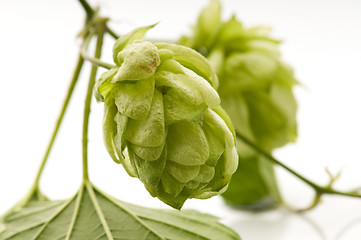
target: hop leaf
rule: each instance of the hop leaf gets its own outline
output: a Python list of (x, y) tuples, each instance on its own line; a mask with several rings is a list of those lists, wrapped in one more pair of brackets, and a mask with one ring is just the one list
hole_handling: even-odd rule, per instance
[(96, 98), (105, 103), (104, 128), (105, 145), (109, 153), (116, 162), (121, 162), (129, 174), (139, 178), (152, 196), (157, 197), (167, 204), (179, 210), (188, 198), (207, 198), (224, 192), (227, 187), (231, 177), (237, 168), (238, 160), (233, 130), (227, 115), (220, 108), (220, 100), (215, 88), (218, 84), (218, 79), (205, 58), (195, 51), (183, 46), (166, 43), (152, 43), (142, 40), (145, 33), (150, 27), (145, 27), (136, 30), (118, 39), (114, 47), (114, 60), (118, 67), (104, 73), (97, 82), (95, 89)]
[[(270, 29), (266, 27), (245, 28), (234, 16), (226, 22), (220, 22), (220, 4), (218, 0), (211, 0), (209, 4), (201, 13), (192, 36), (182, 37), (179, 42), (204, 54), (218, 75), (219, 81), (218, 93), (221, 99), (222, 106), (229, 115), (237, 132), (245, 136), (267, 151), (271, 152), (275, 149), (295, 140), (297, 135), (296, 113), (297, 105), (292, 91), (293, 87), (297, 82), (294, 77), (293, 70), (281, 60), (280, 53), (278, 49), (279, 41), (269, 37)], [(270, 197), (278, 201), (280, 200), (273, 168), (269, 166), (253, 151), (240, 141), (236, 144), (242, 167), (237, 171), (236, 176), (224, 196), (228, 202), (239, 204), (253, 204), (259, 201), (265, 203), (265, 198)], [(204, 27), (205, 17), (208, 22), (219, 23), (212, 25), (212, 31)]]
[(34, 199), (27, 204), (23, 208), (12, 211), (0, 218), (0, 240), (49, 239), (79, 239), (96, 240), (100, 239), (129, 240), (137, 239), (142, 240), (151, 239), (157, 240), (210, 239), (240, 240), (240, 237), (231, 229), (219, 223), (217, 218), (207, 214), (203, 214), (193, 210), (177, 211), (173, 210), (151, 209), (129, 204), (113, 198), (87, 182), (79, 190), (74, 197), (66, 200), (54, 201)]

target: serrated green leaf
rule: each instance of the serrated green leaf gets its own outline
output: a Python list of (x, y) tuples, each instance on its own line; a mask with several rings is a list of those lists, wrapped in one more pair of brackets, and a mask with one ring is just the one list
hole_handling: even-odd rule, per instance
[(216, 217), (194, 211), (181, 211), (152, 209), (141, 207), (123, 202), (115, 199), (105, 194), (88, 182), (83, 184), (77, 194), (72, 199), (61, 201), (34, 201), (18, 211), (10, 213), (4, 217), (0, 223), (0, 240), (41, 240), (45, 239), (58, 240), (150, 240), (182, 240), (186, 239), (213, 240), (239, 240), (240, 238), (236, 233), (227, 227), (219, 223)]

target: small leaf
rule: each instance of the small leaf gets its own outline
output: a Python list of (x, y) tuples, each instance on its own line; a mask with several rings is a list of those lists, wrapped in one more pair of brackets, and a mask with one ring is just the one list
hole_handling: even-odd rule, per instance
[(210, 215), (204, 214), (194, 211), (182, 211), (151, 209), (137, 206), (117, 200), (103, 193), (89, 182), (85, 182), (78, 192), (73, 198), (62, 201), (33, 201), (23, 208), (18, 211), (14, 211), (5, 216), (0, 223), (0, 240), (36, 240), (40, 239), (95, 240), (103, 239), (114, 240), (182, 240), (186, 239), (203, 240), (207, 239), (212, 240), (239, 240), (240, 238), (236, 233), (227, 227), (219, 223), (217, 218)]

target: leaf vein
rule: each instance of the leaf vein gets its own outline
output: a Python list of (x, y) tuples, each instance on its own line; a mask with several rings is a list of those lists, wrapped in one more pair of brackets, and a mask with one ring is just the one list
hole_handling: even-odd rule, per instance
[(111, 202), (115, 205), (123, 210), (127, 213), (143, 226), (151, 232), (161, 240), (166, 240), (166, 239), (158, 234), (153, 228), (148, 225), (143, 221), (136, 215), (126, 207), (122, 205), (115, 200), (110, 196), (104, 193), (98, 189), (94, 186), (93, 186), (95, 190), (102, 194), (105, 197)]
[(65, 240), (69, 240), (73, 232), (77, 217), (78, 217), (78, 215), (81, 203), (83, 195), (83, 189), (84, 189), (83, 185), (82, 185), (78, 193), (76, 201), (77, 201), (75, 205), (74, 211), (68, 231), (66, 235)]
[(110, 229), (106, 220), (103, 212), (96, 197), (92, 186), (91, 183), (87, 182), (86, 184), (87, 190), (90, 196), (90, 198), (93, 204), (99, 218), (107, 236), (109, 240), (114, 240)]
[(74, 199), (72, 198), (70, 199), (64, 203), (64, 206), (63, 206), (57, 211), (45, 222), (43, 224), (39, 230), (36, 234), (32, 239), (32, 240), (36, 240), (45, 229), (51, 221), (55, 219), (57, 215), (58, 216), (68, 205), (69, 207), (70, 202)]
[(157, 222), (165, 225), (170, 226), (177, 229), (181, 230), (185, 232), (191, 233), (191, 234), (202, 238), (206, 240), (211, 240), (207, 237), (202, 235), (187, 229), (183, 227), (181, 227), (177, 225), (175, 225), (165, 222), (154, 219), (142, 217), (140, 217), (140, 218), (146, 219), (150, 221)]

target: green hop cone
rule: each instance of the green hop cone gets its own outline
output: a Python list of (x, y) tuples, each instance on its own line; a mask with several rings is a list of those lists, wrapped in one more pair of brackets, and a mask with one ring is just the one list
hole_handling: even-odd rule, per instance
[(118, 39), (115, 44), (113, 50), (114, 62), (118, 66), (102, 74), (95, 87), (95, 94), (98, 101), (103, 101), (105, 110), (103, 127), (105, 144), (108, 151), (112, 158), (123, 165), (129, 175), (139, 178), (152, 196), (158, 198), (174, 208), (180, 209), (188, 198), (208, 198), (224, 192), (238, 164), (238, 157), (235, 145), (234, 131), (226, 113), (221, 109), (219, 96), (214, 88), (218, 85), (218, 79), (205, 58), (195, 51), (186, 47), (173, 44), (157, 42), (153, 43), (142, 40), (145, 34), (152, 26), (137, 29)]
[[(219, 79), (219, 85), (218, 92), (220, 96), (222, 105), (230, 117), (237, 133), (243, 135), (263, 149), (270, 153), (275, 149), (295, 140), (297, 136), (297, 127), (296, 118), (297, 104), (292, 91), (296, 83), (292, 69), (282, 61), (278, 47), (280, 42), (270, 37), (270, 29), (266, 27), (245, 28), (234, 16), (226, 22), (221, 21), (221, 7), (218, 0), (211, 0), (209, 5), (202, 11), (199, 17), (192, 36), (182, 37), (179, 43), (192, 48), (203, 54), (208, 59), (215, 70)], [(228, 203), (260, 209), (269, 207), (275, 203), (282, 201), (278, 189), (273, 166), (241, 141), (237, 141), (237, 148), (240, 159), (240, 166), (234, 175), (227, 191), (222, 195)], [(212, 22), (212, 27), (207, 24)]]

